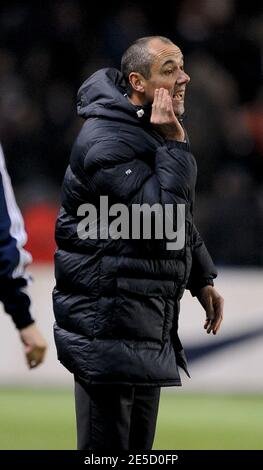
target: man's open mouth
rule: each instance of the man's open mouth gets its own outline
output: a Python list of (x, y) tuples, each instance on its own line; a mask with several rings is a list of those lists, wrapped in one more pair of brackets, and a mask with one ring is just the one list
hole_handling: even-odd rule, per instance
[(185, 91), (184, 90), (182, 91), (177, 91), (173, 96), (173, 98), (179, 100), (183, 100), (184, 98)]

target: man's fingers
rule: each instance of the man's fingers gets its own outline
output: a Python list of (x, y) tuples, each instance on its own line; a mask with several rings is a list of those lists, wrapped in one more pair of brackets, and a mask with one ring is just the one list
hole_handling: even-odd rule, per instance
[(152, 107), (154, 110), (155, 111), (158, 105), (159, 93), (159, 89), (155, 89), (154, 99), (152, 105)]
[(215, 311), (215, 323), (213, 329), (213, 334), (216, 334), (219, 329), (223, 319), (223, 313), (224, 301), (222, 297), (219, 297), (215, 303), (214, 307)]
[(213, 330), (213, 331), (214, 336), (218, 331), (220, 328), (221, 324), (223, 320), (223, 317), (221, 317), (218, 321)]
[(163, 91), (164, 91), (161, 87), (158, 91), (158, 97), (157, 108), (160, 109), (162, 108), (163, 104)]
[(205, 323), (204, 327), (207, 331), (208, 334), (210, 334), (212, 330), (215, 335), (219, 329), (222, 322), (223, 318), (222, 316), (218, 317), (217, 316), (213, 319), (207, 319)]
[(37, 367), (39, 364), (43, 362), (44, 358), (44, 352), (39, 352), (37, 353), (31, 354), (27, 356), (27, 362), (29, 366), (30, 369)]
[(168, 92), (167, 93), (165, 97), (166, 105), (166, 111), (171, 117), (173, 113), (172, 100)]
[(209, 320), (209, 322), (207, 328), (207, 333), (210, 334), (214, 327), (214, 320)]
[(160, 89), (156, 89), (155, 91), (154, 98), (152, 106), (152, 112), (156, 119), (157, 117), (157, 120), (161, 109), (162, 98), (162, 94)]
[(159, 104), (160, 110), (162, 114), (166, 113), (166, 90), (162, 88), (159, 91)]
[(212, 307), (212, 311), (211, 309), (208, 314), (207, 313), (208, 317), (206, 320), (204, 327), (209, 335), (211, 332), (212, 331), (214, 335), (216, 334), (219, 329), (223, 319), (223, 299), (220, 299), (220, 302), (217, 303), (213, 309), (213, 305)]
[(159, 98), (159, 94), (160, 90), (158, 89), (156, 89), (155, 94), (155, 101), (156, 107), (158, 107), (160, 96)]
[(205, 325), (204, 323), (204, 328), (206, 329), (208, 334), (212, 333), (210, 332), (212, 331), (214, 335), (219, 331), (223, 318), (221, 317), (222, 318), (211, 320), (206, 320)]
[(153, 108), (154, 106), (155, 110), (166, 110), (167, 101), (167, 97), (169, 97), (169, 94), (167, 90), (163, 88), (159, 88), (161, 89), (155, 89), (154, 99), (153, 104)]
[(33, 368), (37, 367), (39, 364), (43, 362), (46, 350), (46, 347), (42, 346), (44, 347), (31, 347), (30, 350), (27, 350), (26, 355), (27, 362), (30, 369)]
[(161, 88), (160, 91), (161, 106), (162, 110), (166, 113), (168, 113), (172, 112), (172, 102), (171, 98), (167, 89), (165, 89)]
[(27, 362), (30, 369), (36, 367), (38, 364), (39, 363), (37, 358), (33, 352), (29, 352), (31, 353), (26, 354)]
[(156, 121), (161, 122), (166, 118), (167, 112), (167, 92), (164, 88), (160, 88), (155, 90), (154, 99), (152, 106), (152, 116), (153, 120), (158, 120)]

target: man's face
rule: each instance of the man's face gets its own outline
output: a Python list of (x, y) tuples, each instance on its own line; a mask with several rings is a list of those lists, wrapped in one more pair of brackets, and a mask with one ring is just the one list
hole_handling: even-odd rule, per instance
[(190, 78), (184, 71), (183, 55), (180, 49), (176, 45), (165, 43), (158, 39), (152, 39), (148, 46), (149, 50), (155, 57), (154, 63), (152, 64), (151, 71), (151, 75), (149, 79), (145, 81), (145, 97), (148, 102), (153, 102), (155, 89), (164, 88), (168, 90), (172, 100), (174, 113), (178, 116), (182, 115), (184, 112), (184, 99), (186, 86), (190, 80)]

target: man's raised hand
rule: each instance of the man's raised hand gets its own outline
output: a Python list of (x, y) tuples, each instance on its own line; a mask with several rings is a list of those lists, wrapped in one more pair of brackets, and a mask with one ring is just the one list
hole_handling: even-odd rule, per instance
[(183, 128), (180, 123), (177, 117), (175, 116), (172, 103), (172, 99), (167, 89), (161, 88), (155, 90), (154, 100), (152, 106), (152, 110), (151, 117), (150, 121), (155, 128), (162, 134), (165, 139), (174, 140), (181, 142), (185, 141), (185, 134)]

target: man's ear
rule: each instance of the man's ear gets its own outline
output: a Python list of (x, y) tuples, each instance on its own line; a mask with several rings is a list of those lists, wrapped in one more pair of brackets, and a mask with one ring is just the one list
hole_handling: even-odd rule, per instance
[(144, 93), (145, 89), (145, 80), (142, 74), (135, 72), (131, 72), (129, 75), (129, 82), (131, 86), (132, 90), (133, 90), (140, 93)]

